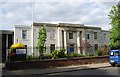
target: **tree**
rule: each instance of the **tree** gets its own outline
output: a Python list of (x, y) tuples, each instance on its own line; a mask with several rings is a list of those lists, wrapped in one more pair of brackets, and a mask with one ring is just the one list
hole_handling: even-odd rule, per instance
[(39, 34), (37, 46), (37, 51), (38, 49), (40, 56), (39, 54), (41, 60), (44, 55), (42, 54), (44, 53), (46, 48), (45, 45), (47, 34), (46, 27), (45, 26), (43, 27), (39, 30)]
[(120, 2), (118, 2), (118, 4), (112, 7), (112, 8), (109, 13), (109, 16), (108, 14), (110, 21), (111, 19), (111, 23), (110, 23), (112, 27), (110, 33), (110, 45), (111, 49), (120, 49)]
[(83, 50), (85, 51), (87, 55), (91, 55), (92, 54), (91, 51), (91, 47), (90, 42), (89, 42), (86, 40), (82, 40), (82, 45), (81, 43), (82, 49)]

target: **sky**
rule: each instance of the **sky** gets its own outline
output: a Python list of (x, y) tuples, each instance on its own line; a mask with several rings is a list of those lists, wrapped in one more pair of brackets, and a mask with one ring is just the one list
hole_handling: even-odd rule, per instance
[(104, 30), (109, 30), (111, 27), (110, 23), (110, 19), (108, 17), (109, 11), (110, 11), (112, 6), (117, 4), (119, 0), (58, 0), (22, 0), (0, 0), (0, 30), (11, 30), (13, 29), (15, 25), (29, 25), (33, 23), (33, 22), (42, 23), (68, 23), (83, 24), (86, 26), (93, 26), (100, 27)]

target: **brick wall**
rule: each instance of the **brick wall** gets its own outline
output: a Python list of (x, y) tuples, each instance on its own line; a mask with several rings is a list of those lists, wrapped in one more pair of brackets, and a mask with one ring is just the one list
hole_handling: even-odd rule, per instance
[(44, 68), (59, 67), (63, 66), (76, 65), (90, 64), (93, 63), (102, 63), (109, 62), (109, 60), (108, 56), (102, 56), (100, 57), (86, 57), (80, 58), (68, 59), (64, 59), (50, 60), (36, 61), (21, 61), (11, 62), (7, 62), (5, 66), (6, 69), (27, 69), (38, 68), (43, 69)]

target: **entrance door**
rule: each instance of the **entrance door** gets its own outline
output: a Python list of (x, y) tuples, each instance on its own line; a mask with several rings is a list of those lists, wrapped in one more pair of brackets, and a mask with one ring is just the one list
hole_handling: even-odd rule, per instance
[(74, 52), (74, 44), (70, 44), (69, 49), (70, 52)]

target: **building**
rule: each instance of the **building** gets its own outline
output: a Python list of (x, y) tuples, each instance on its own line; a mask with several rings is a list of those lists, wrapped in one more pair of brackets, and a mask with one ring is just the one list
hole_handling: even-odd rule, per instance
[(0, 59), (1, 60), (3, 61), (1, 62), (5, 62), (7, 59), (7, 55), (6, 55), (10, 48), (10, 47), (13, 43), (14, 35), (13, 36), (14, 32), (13, 30), (0, 30), (0, 44), (3, 44), (1, 45), (0, 46), (1, 46), (0, 50), (2, 51), (1, 55), (2, 53), (1, 57), (2, 55), (2, 59)]
[(50, 53), (50, 51), (55, 50), (61, 49), (62, 48), (67, 49), (66, 52), (73, 52), (85, 55), (87, 51), (86, 52), (86, 48), (84, 49), (83, 50), (84, 43), (86, 46), (86, 44), (90, 46), (91, 51), (94, 53), (99, 47), (104, 45), (108, 46), (110, 40), (109, 37), (110, 32), (108, 31), (103, 30), (99, 27), (94, 27), (86, 26), (83, 24), (78, 24), (62, 23), (57, 24), (45, 23), (34, 23), (31, 25), (26, 26), (20, 25), (16, 25), (14, 29), (14, 43), (20, 42), (27, 46), (27, 54), (29, 55), (38, 56), (39, 54), (39, 53), (36, 49), (37, 44), (38, 40), (38, 33), (40, 28), (44, 26), (46, 26), (47, 31), (46, 48), (46, 53)]

